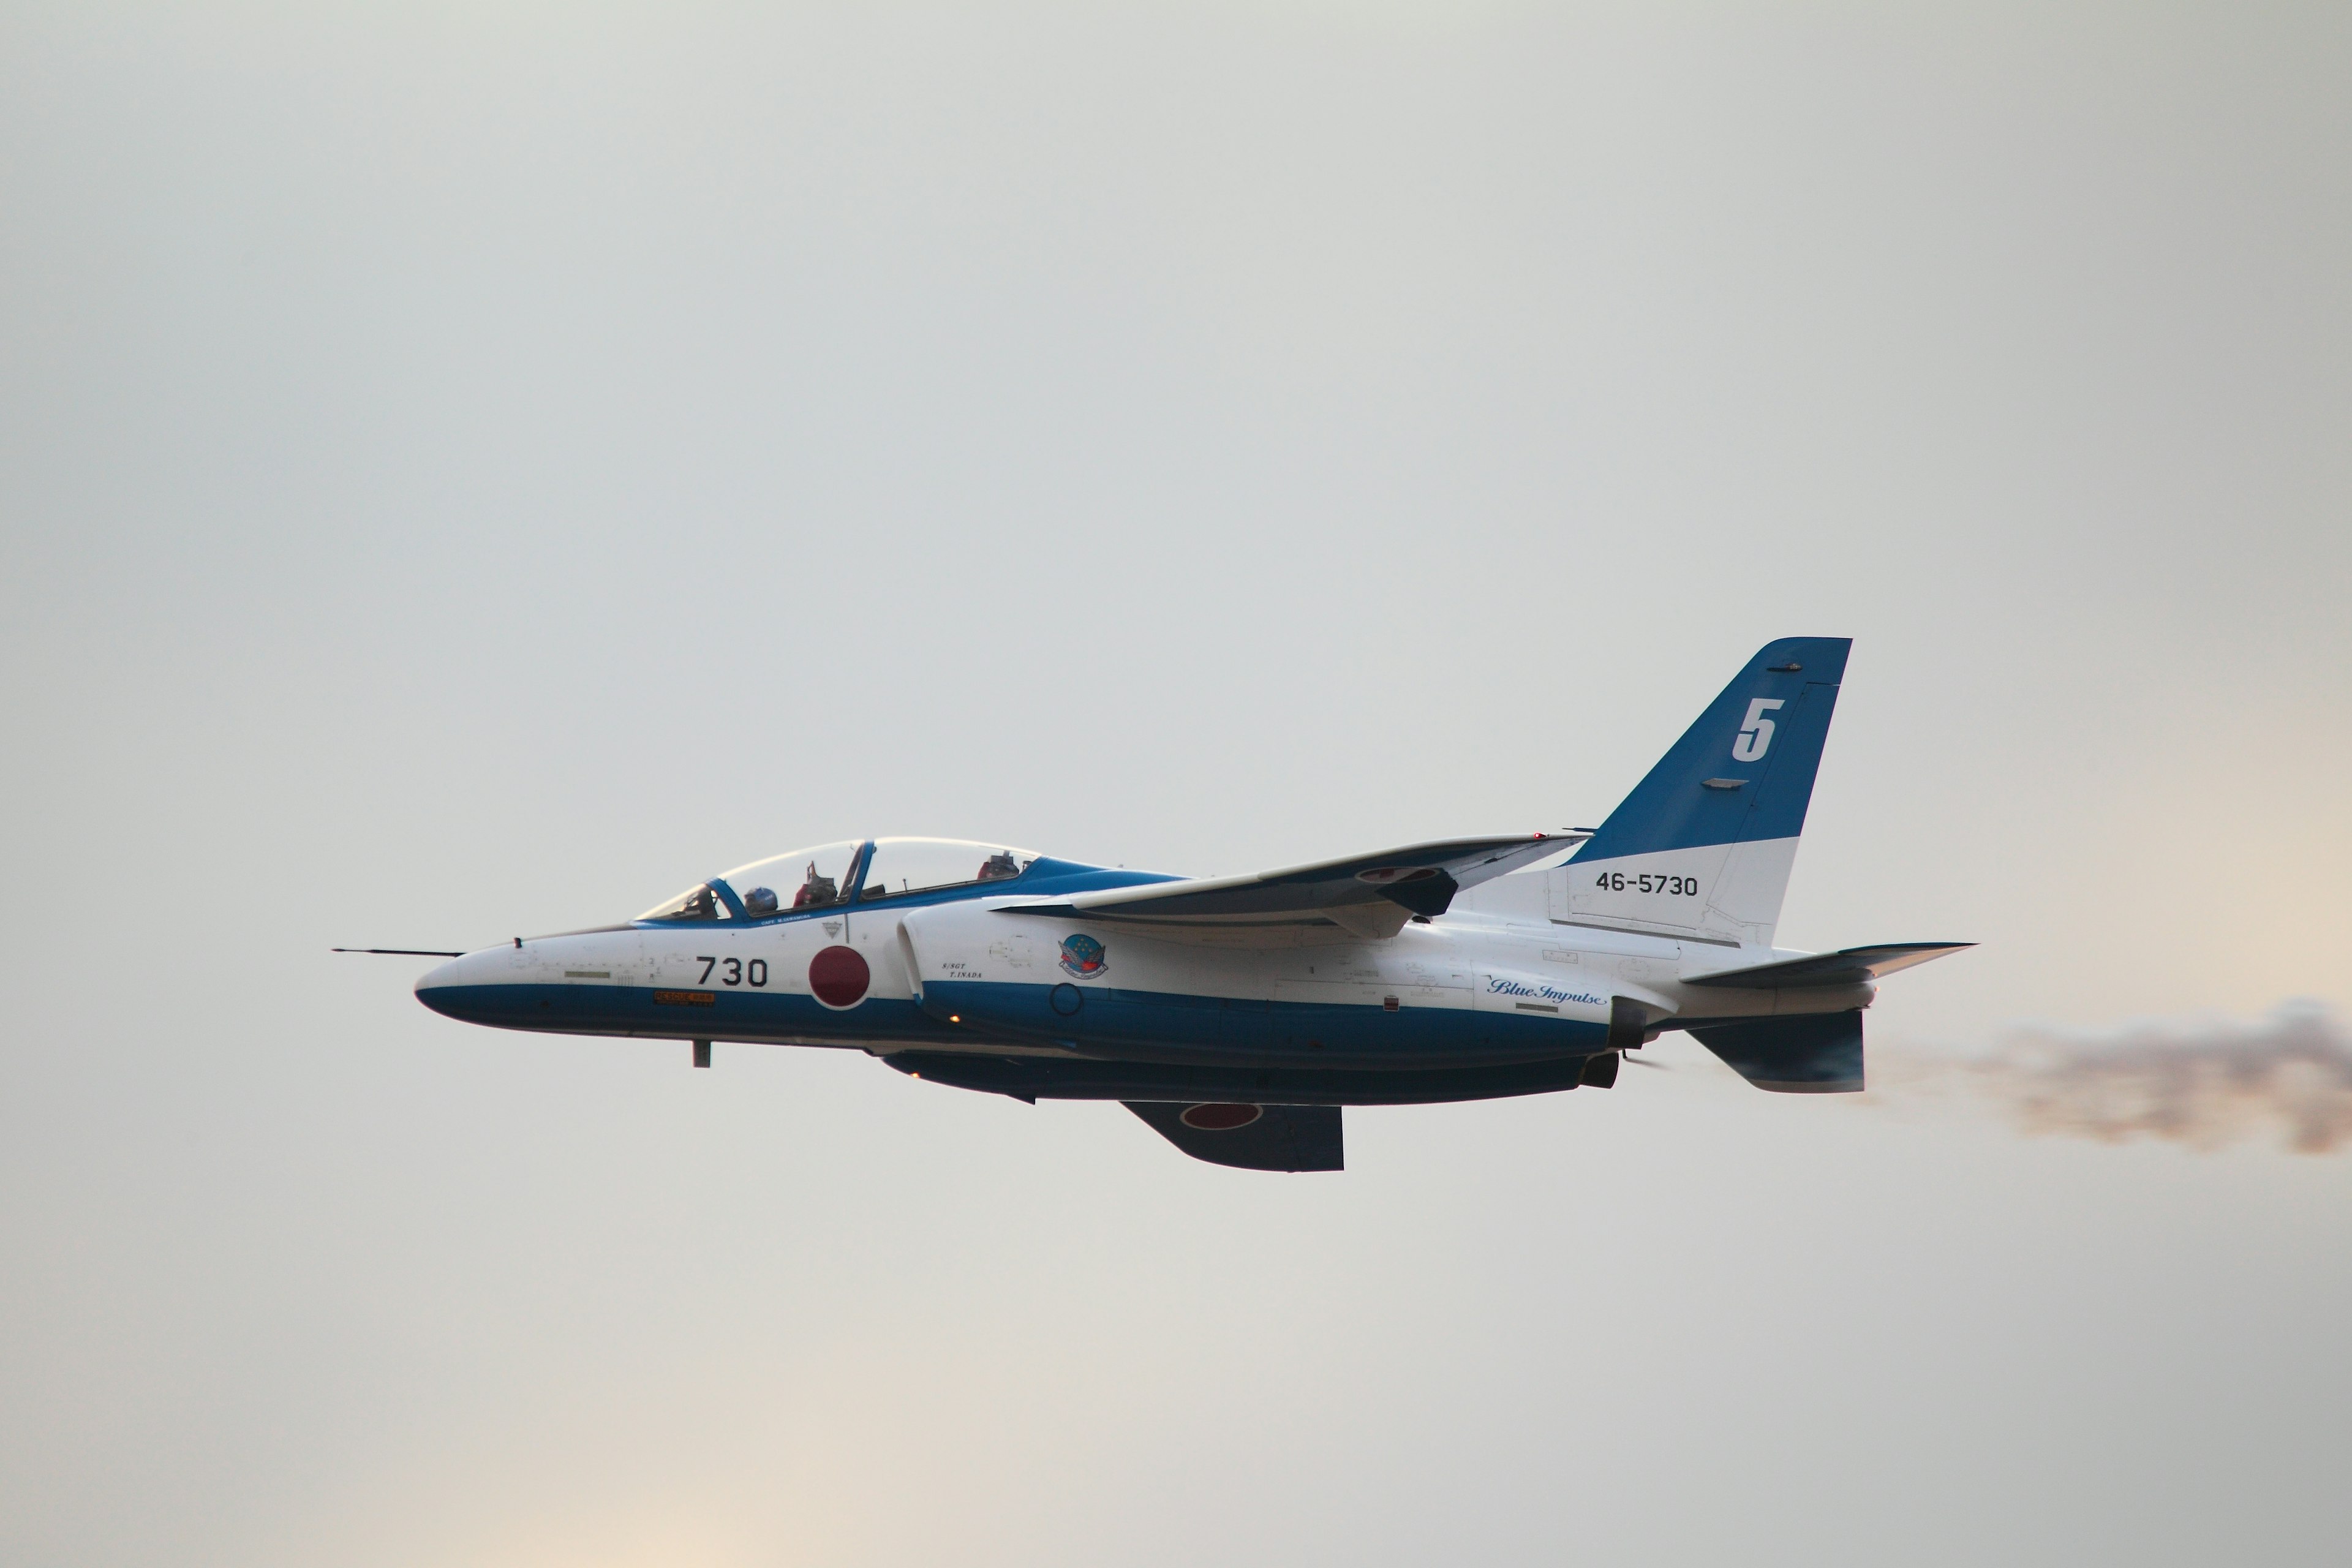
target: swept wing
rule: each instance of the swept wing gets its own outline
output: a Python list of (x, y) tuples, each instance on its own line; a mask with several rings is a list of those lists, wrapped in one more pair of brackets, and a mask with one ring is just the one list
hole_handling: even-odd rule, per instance
[(1588, 836), (1572, 831), (1443, 840), (1242, 876), (1181, 880), (1085, 893), (1064, 900), (1002, 906), (1008, 913), (1084, 914), (1091, 919), (1193, 926), (1291, 925), (1328, 921), (1366, 937), (1392, 937), (1412, 916), (1442, 914), (1457, 891), (1572, 849)]

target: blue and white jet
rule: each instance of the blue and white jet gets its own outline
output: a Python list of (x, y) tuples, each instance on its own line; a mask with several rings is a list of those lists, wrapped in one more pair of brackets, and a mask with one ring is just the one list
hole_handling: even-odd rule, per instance
[(454, 956), (415, 983), (424, 1005), (458, 1021), (547, 1033), (689, 1040), (696, 1067), (709, 1067), (712, 1042), (860, 1048), (914, 1079), (1017, 1098), (1118, 1100), (1188, 1155), (1222, 1164), (1280, 1172), (1342, 1169), (1342, 1106), (1430, 1103), (1612, 1086), (1622, 1060), (1667, 1030), (1685, 1030), (1752, 1085), (1781, 1093), (1847, 1092), (1864, 1088), (1863, 1016), (1880, 977), (1971, 944), (1915, 942), (1808, 954), (1772, 942), (1851, 641), (1803, 637), (1760, 649), (1600, 828), (1453, 839), (1237, 877), (1195, 879), (1100, 867), (1001, 846), (928, 838), (851, 840), (796, 850), (713, 876), (632, 921)]

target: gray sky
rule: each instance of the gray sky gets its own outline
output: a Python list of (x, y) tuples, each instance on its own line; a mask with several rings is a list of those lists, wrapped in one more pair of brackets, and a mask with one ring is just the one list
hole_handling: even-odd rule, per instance
[(1435, 834), (1597, 822), (1757, 645), (1789, 633), (1857, 638), (1781, 940), (1979, 939), (1983, 948), (1890, 982), (1870, 1024), (1879, 1062), (1990, 1052), (2018, 1031), (2245, 1027), (2294, 998), (2352, 1013), (2352, 13), (2338, 5), (1551, 6), (1395, 4), (947, 7), (0, 5), (0, 644), (5, 650), (8, 1029), (0, 1037), (0, 1558), (31, 1564), (808, 1564), (1544, 1562), (2334, 1563), (2342, 1548), (2352, 1155), (2023, 1135), (1990, 1107), (1895, 1089), (1842, 1103), (1757, 1095), (1679, 1038), (1612, 1093), (1350, 1114), (1348, 1174), (1278, 1179), (1193, 1164), (1115, 1108), (992, 1102), (826, 1053), (572, 1041), (467, 1030), (416, 1006), (401, 961), (330, 958), (331, 943), (464, 946), (624, 916), (727, 864), (858, 833), (948, 833), (1177, 871), (1231, 872)]

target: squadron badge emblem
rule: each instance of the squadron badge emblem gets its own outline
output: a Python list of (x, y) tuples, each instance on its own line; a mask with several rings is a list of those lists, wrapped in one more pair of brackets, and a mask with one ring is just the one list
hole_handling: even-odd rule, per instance
[(1066, 938), (1061, 944), (1060, 966), (1073, 976), (1090, 979), (1100, 976), (1108, 970), (1105, 944), (1092, 937), (1079, 932)]

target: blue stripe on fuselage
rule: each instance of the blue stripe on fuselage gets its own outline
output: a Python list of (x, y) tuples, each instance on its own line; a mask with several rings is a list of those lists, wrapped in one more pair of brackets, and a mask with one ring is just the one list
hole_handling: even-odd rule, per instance
[(913, 1044), (976, 1050), (992, 1039), (1057, 1046), (1105, 1058), (1173, 1062), (1285, 1061), (1304, 1065), (1410, 1066), (1546, 1059), (1605, 1047), (1607, 1029), (1601, 1023), (1450, 1008), (1295, 1003), (1087, 987), (1079, 1016), (1065, 1016), (1052, 1006), (1053, 985), (934, 981), (926, 985), (924, 1002), (878, 997), (836, 1011), (803, 994), (553, 984), (487, 984), (425, 987), (416, 993), (425, 1006), (463, 1022), (541, 1032), (741, 1040), (816, 1041), (850, 1047)]
[[(668, 988), (553, 984), (478, 984), (421, 987), (416, 995), (429, 1008), (460, 1021), (499, 1027), (572, 1034), (790, 1041), (815, 1040), (852, 1047), (899, 1041), (948, 1044), (970, 1041), (969, 1032), (928, 1017), (910, 999), (869, 998), (850, 1009), (832, 1010), (807, 994), (705, 988)], [(709, 998), (705, 1001), (659, 1000), (677, 997)]]
[(1123, 1059), (1210, 1063), (1243, 1058), (1338, 1065), (1342, 1061), (1389, 1066), (1541, 1059), (1606, 1047), (1605, 1023), (1449, 1007), (1318, 1004), (1140, 991), (1102, 986), (1075, 987), (1082, 1002), (1076, 1014), (1063, 1015), (1052, 1005), (1056, 984), (932, 980), (925, 983), (923, 1006), (936, 1018), (1024, 1039), (1065, 1043), (1088, 1055)]
[(1433, 1103), (1554, 1092), (1577, 1089), (1587, 1068), (1587, 1058), (1574, 1057), (1518, 1063), (1454, 1066), (1413, 1070), (1252, 1064), (1179, 1065), (1032, 1057), (1001, 1057), (913, 1050), (887, 1056), (886, 1065), (932, 1082), (1032, 1100), (1054, 1099), (1182, 1101), (1223, 1100), (1286, 1105), (1385, 1105)]

